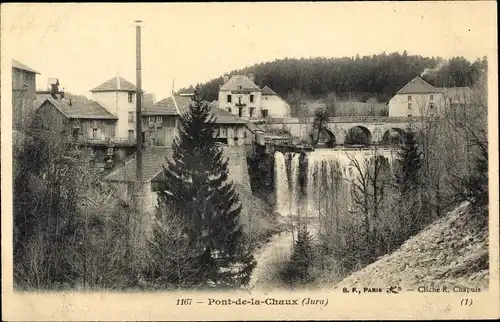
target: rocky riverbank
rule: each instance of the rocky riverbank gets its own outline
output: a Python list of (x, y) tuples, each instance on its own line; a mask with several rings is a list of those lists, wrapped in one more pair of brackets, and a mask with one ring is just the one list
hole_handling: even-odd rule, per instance
[(465, 202), (442, 218), (435, 222), (418, 234), (408, 240), (397, 250), (380, 258), (375, 262), (346, 278), (334, 287), (377, 287), (398, 286), (405, 290), (416, 290), (420, 287), (442, 287), (478, 289), (484, 290), (488, 288), (489, 278), (489, 255), (488, 228), (479, 226), (474, 218), (474, 211), (469, 204)]

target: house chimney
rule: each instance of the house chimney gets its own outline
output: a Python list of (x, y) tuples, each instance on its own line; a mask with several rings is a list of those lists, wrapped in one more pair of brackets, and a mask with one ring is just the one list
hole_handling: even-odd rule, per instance
[(255, 82), (255, 77), (253, 73), (248, 73), (248, 78), (253, 82)]
[(227, 83), (229, 79), (229, 75), (227, 73), (223, 75), (224, 84)]

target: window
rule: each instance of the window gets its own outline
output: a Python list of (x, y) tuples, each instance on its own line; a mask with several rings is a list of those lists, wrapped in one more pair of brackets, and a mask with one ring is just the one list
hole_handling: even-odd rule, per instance
[(130, 140), (132, 140), (134, 137), (134, 130), (128, 130), (128, 135)]
[(253, 108), (250, 108), (249, 115), (250, 117), (254, 117), (254, 114), (255, 108), (251, 107)]
[(220, 130), (220, 136), (222, 137), (226, 137), (227, 129), (226, 127), (221, 127)]
[(227, 95), (227, 102), (230, 103), (232, 102), (232, 96), (231, 95)]
[(78, 128), (74, 128), (72, 134), (74, 140), (77, 141), (79, 136), (80, 129)]
[(250, 103), (253, 103), (254, 101), (254, 95), (250, 95)]
[(432, 95), (430, 95), (430, 101), (432, 102), (434, 98), (434, 96)]
[(154, 123), (155, 121), (155, 116), (150, 116), (149, 119), (149, 123)]
[(268, 111), (269, 110), (266, 109), (262, 110), (262, 117), (264, 117), (264, 118), (268, 116)]
[(128, 94), (128, 102), (131, 103), (133, 102), (133, 94), (134, 93), (130, 92)]
[(158, 123), (162, 123), (162, 116), (156, 116), (156, 122)]
[(240, 86), (239, 84), (238, 89), (240, 89), (241, 91), (242, 87), (241, 84)]
[(128, 113), (128, 121), (129, 123), (133, 123), (134, 121), (134, 112), (130, 111)]
[(411, 102), (412, 101), (412, 97), (410, 94), (408, 97), (408, 101)]
[(411, 110), (412, 108), (412, 104), (410, 101), (408, 104), (408, 110)]
[(239, 117), (242, 117), (243, 113), (243, 108), (240, 107), (239, 110)]
[(231, 108), (229, 108), (227, 109), (230, 114), (232, 112)]
[(96, 128), (95, 127), (92, 131), (92, 136), (93, 138), (97, 138), (98, 133), (98, 129)]
[(244, 138), (246, 139), (248, 135), (247, 136), (247, 132), (248, 131), (244, 130)]

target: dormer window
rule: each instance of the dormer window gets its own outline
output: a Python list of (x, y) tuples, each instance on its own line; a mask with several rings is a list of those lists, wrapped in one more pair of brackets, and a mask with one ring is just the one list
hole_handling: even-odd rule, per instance
[(133, 94), (134, 93), (130, 92), (128, 94), (128, 103), (133, 103)]

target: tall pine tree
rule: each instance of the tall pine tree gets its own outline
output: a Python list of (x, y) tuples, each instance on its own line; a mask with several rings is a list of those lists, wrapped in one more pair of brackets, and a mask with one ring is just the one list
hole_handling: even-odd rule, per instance
[(397, 191), (399, 192), (398, 213), (401, 227), (396, 238), (396, 244), (400, 244), (408, 238), (418, 232), (427, 222), (423, 219), (422, 196), (422, 180), (421, 182), (423, 156), (416, 135), (410, 125), (403, 134), (402, 144), (396, 161), (397, 165), (396, 174), (395, 178)]
[(239, 218), (241, 210), (241, 205), (233, 183), (228, 181), (228, 164), (223, 155), (223, 151), (215, 143), (213, 135), (215, 128), (215, 116), (211, 113), (210, 108), (202, 99), (197, 85), (189, 109), (180, 119), (180, 123), (178, 127), (178, 136), (173, 143), (173, 155), (172, 160), (167, 160), (168, 165), (164, 170), (165, 177), (159, 197), (160, 202), (179, 214), (182, 219), (182, 233), (186, 236), (190, 243), (199, 245), (204, 248), (204, 252), (199, 258), (201, 270), (205, 277), (205, 283), (214, 283), (218, 285), (237, 286), (248, 284), (251, 272), (255, 266), (255, 262), (246, 244)]
[(397, 163), (398, 168), (396, 174), (396, 182), (401, 193), (403, 194), (419, 185), (421, 179), (422, 157), (422, 153), (418, 144), (415, 132), (414, 132), (410, 126), (403, 134), (403, 143), (398, 154)]

